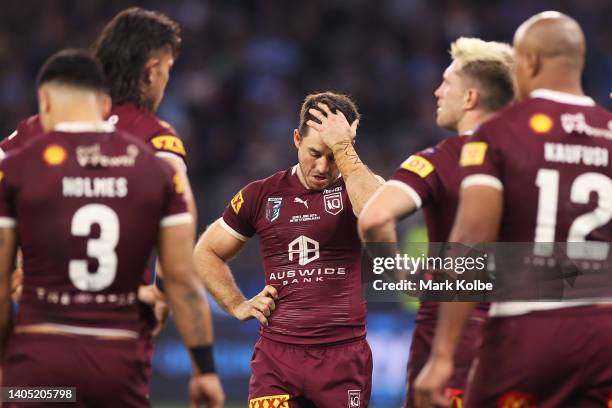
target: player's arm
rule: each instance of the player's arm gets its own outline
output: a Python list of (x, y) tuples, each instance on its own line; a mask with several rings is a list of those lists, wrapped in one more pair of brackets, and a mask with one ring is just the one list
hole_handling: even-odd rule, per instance
[(247, 299), (237, 286), (227, 262), (237, 254), (244, 245), (245, 241), (234, 236), (222, 226), (223, 219), (221, 218), (208, 227), (197, 242), (194, 253), (194, 258), (197, 272), (209, 291), (218, 303), (226, 312), (240, 320), (257, 319), (264, 325), (269, 324), (267, 319), (275, 308), (274, 300), (278, 298), (277, 290), (272, 286), (268, 285), (257, 295), (251, 299)]
[[(444, 387), (452, 373), (453, 357), (464, 327), (477, 303), (474, 302), (443, 302), (440, 306), (439, 316), (429, 361), (417, 378), (415, 399), (418, 407), (428, 407), (434, 404), (442, 404), (446, 402), (446, 398), (443, 393)], [(500, 182), (499, 187), (487, 185), (470, 185), (470, 177), (464, 179), (460, 195), (458, 210), (449, 241), (463, 244), (468, 246), (480, 243), (493, 242), (497, 239), (498, 232), (503, 210), (503, 197)], [(472, 178), (474, 182), (479, 178)]]
[(194, 365), (194, 376), (190, 385), (190, 393), (193, 401), (205, 400), (210, 406), (223, 407), (224, 396), (218, 376), (216, 375), (212, 350), (213, 336), (212, 319), (209, 306), (204, 295), (204, 290), (193, 268), (193, 261), (191, 255), (195, 237), (194, 228), (191, 223), (162, 227), (160, 231), (159, 242), (159, 261), (165, 272), (165, 291), (169, 305), (174, 313), (174, 320), (185, 344), (189, 348)]
[(384, 183), (384, 179), (374, 174), (361, 160), (354, 147), (354, 140), (358, 123), (358, 119), (349, 125), (347, 120), (343, 113), (339, 110), (334, 114), (325, 103), (318, 103), (318, 109), (310, 109), (309, 113), (319, 120), (320, 124), (312, 120), (307, 121), (307, 125), (319, 132), (323, 141), (332, 150), (336, 164), (344, 179), (354, 214), (358, 217), (365, 204), (377, 189)]
[(412, 194), (406, 193), (405, 188), (402, 188), (398, 181), (392, 181), (384, 185), (373, 194), (364, 207), (360, 215), (358, 223), (359, 233), (363, 242), (397, 242), (397, 237), (395, 225), (396, 220), (411, 214), (417, 210), (419, 206)]
[(0, 361), (2, 361), (6, 347), (11, 327), (12, 312), (11, 309), (11, 275), (13, 268), (13, 264), (16, 254), (17, 245), (16, 230), (14, 226), (0, 227)]

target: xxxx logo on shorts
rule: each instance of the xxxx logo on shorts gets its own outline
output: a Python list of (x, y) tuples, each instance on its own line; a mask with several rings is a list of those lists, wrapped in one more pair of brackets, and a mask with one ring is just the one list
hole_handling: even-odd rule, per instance
[(530, 394), (522, 392), (514, 391), (510, 391), (501, 396), (498, 401), (497, 408), (536, 408), (535, 400), (534, 396)]
[(289, 404), (288, 401), (290, 397), (287, 393), (283, 395), (268, 396), (251, 399), (249, 402), (249, 408), (289, 408)]

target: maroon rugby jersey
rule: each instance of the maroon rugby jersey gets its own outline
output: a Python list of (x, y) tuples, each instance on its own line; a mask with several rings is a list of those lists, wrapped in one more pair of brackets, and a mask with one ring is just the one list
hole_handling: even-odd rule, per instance
[[(153, 147), (159, 156), (179, 157), (184, 162), (186, 158), (186, 152), (182, 141), (172, 126), (158, 118), (153, 114), (132, 104), (114, 105), (107, 121), (119, 129), (129, 133)], [(0, 159), (13, 149), (18, 148), (29, 142), (33, 135), (40, 135), (43, 131), (37, 114), (18, 123), (15, 132), (0, 142)]]
[[(612, 241), (612, 167), (610, 163), (612, 148), (612, 114), (596, 104), (591, 98), (547, 90), (535, 90), (530, 98), (507, 109), (481, 127), (464, 145), (460, 161), (463, 176), (462, 187), (473, 185), (486, 185), (503, 190), (504, 210), (498, 238), (499, 242), (559, 242)], [(567, 306), (572, 303), (540, 302), (495, 304), (491, 314), (517, 314), (535, 310)]]
[(276, 287), (280, 296), (269, 320), (269, 326), (261, 328), (261, 336), (281, 342), (295, 344), (324, 344), (344, 341), (365, 336), (365, 302), (362, 296), (360, 265), (361, 259), (361, 245), (357, 231), (357, 220), (353, 212), (343, 179), (339, 178), (325, 190), (308, 190), (300, 183), (295, 167), (279, 172), (265, 179), (252, 182), (235, 195), (218, 222), (231, 234), (242, 241), (257, 233), (260, 237), (260, 247), (264, 265), (266, 283)]
[(179, 179), (168, 164), (156, 157), (147, 145), (131, 136), (117, 131), (108, 123), (95, 127), (85, 123), (65, 123), (41, 137), (34, 135), (31, 144), (13, 151), (0, 163), (0, 223), (9, 226), (17, 222), (19, 242), (24, 258), (24, 284), (17, 324), (50, 323), (70, 326), (70, 330), (94, 334), (100, 328), (106, 333), (121, 330), (135, 338), (142, 327), (136, 295), (150, 254), (157, 242), (160, 226), (190, 222)]

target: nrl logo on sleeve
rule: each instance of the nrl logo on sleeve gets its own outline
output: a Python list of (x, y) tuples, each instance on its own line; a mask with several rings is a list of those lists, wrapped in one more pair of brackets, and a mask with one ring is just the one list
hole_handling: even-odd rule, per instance
[(324, 201), (325, 211), (330, 214), (335, 215), (339, 214), (343, 210), (343, 206), (342, 193), (340, 192), (336, 192), (332, 193), (323, 195)]
[(348, 390), (348, 408), (360, 408), (360, 390)]
[(235, 213), (236, 214), (238, 214), (244, 202), (244, 201), (241, 189), (232, 199), (230, 202), (230, 205)]
[(269, 222), (273, 222), (280, 216), (280, 212), (283, 198), (282, 197), (278, 198), (273, 197), (269, 197), (267, 202), (266, 209), (266, 218)]
[(415, 155), (412, 155), (402, 163), (401, 168), (412, 172), (418, 175), (422, 178), (426, 177), (434, 170), (434, 166), (428, 160), (423, 157)]
[(460, 162), (460, 166), (464, 167), (468, 166), (481, 165), (484, 163), (485, 156), (488, 146), (486, 142), (469, 142), (464, 145), (461, 152)]

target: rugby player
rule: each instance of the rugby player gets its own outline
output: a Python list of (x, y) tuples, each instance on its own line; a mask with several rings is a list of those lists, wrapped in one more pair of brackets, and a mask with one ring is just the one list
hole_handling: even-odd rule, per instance
[[(586, 48), (583, 30), (573, 18), (557, 12), (543, 12), (528, 19), (517, 30), (514, 37), (515, 71), (519, 103), (507, 109), (480, 127), (464, 145), (460, 162), (463, 178), (456, 222), (448, 240), (461, 243), (512, 242), (531, 242), (542, 243), (565, 242), (612, 241), (612, 166), (608, 163), (612, 146), (611, 114), (584, 94), (581, 83)], [(610, 405), (612, 392), (612, 306), (597, 299), (582, 301), (494, 302), (483, 330), (482, 343), (477, 353), (475, 368), (466, 392), (466, 407), (510, 406), (539, 407), (598, 407)], [(442, 303), (432, 351), (427, 364), (417, 379), (416, 394), (417, 406), (426, 407), (445, 402), (443, 390), (451, 375), (455, 350), (464, 324), (471, 314), (474, 303)], [(578, 259), (589, 261), (590, 254), (584, 252)], [(544, 256), (537, 245), (532, 256)]]
[[(459, 158), (462, 146), (467, 136), (511, 101), (514, 96), (512, 72), (512, 51), (510, 45), (494, 42), (487, 42), (473, 38), (460, 38), (451, 44), (452, 62), (444, 72), (442, 82), (435, 92), (438, 103), (436, 122), (439, 127), (452, 130), (458, 134), (443, 141), (437, 145), (423, 150), (409, 157), (382, 188), (378, 190), (367, 204), (359, 218), (359, 230), (364, 242), (383, 243), (396, 242), (395, 221), (423, 208), (430, 243), (446, 243), (456, 212), (460, 180)], [(413, 333), (407, 375), (408, 380), (405, 407), (414, 407), (414, 380), (425, 364), (430, 353), (438, 312), (438, 302), (426, 301), (421, 304), (417, 313), (415, 329)], [(446, 390), (456, 405), (460, 406), (465, 383), (480, 333), (487, 311), (487, 305), (481, 305), (474, 312), (468, 322), (455, 358), (455, 369)]]
[[(0, 352), (3, 357), (3, 385), (15, 387), (76, 387), (76, 406), (146, 407), (150, 405), (145, 357), (139, 352), (141, 323), (137, 293), (151, 251), (158, 245), (160, 261), (166, 273), (166, 291), (180, 332), (194, 359), (199, 388), (191, 387), (193, 402), (203, 401), (220, 408), (224, 398), (212, 356), (212, 323), (209, 309), (193, 267), (191, 256), (194, 238), (193, 218), (185, 205), (181, 177), (171, 166), (156, 157), (147, 145), (103, 120), (111, 108), (103, 72), (99, 63), (85, 51), (65, 50), (54, 55), (44, 64), (38, 76), (39, 121), (45, 134), (31, 135), (28, 145), (13, 151), (0, 164)], [(17, 245), (22, 248), (25, 274), (19, 313), (11, 333), (10, 292), (9, 279)]]
[[(173, 63), (178, 56), (181, 42), (180, 29), (177, 23), (162, 13), (142, 9), (137, 7), (124, 10), (116, 15), (103, 29), (93, 46), (95, 57), (101, 62), (108, 84), (113, 106), (108, 116), (109, 123), (137, 137), (154, 149), (157, 156), (167, 161), (178, 173), (184, 187), (184, 196), (191, 214), (196, 219), (196, 208), (193, 195), (186, 174), (186, 152), (182, 141), (172, 126), (156, 117), (155, 113), (163, 97)], [(160, 332), (167, 309), (155, 287), (149, 286), (150, 278), (147, 273), (143, 278), (143, 285), (139, 292), (139, 299), (154, 305), (157, 319), (153, 316), (150, 306), (142, 307), (143, 321), (142, 340), (143, 352), (149, 356), (147, 375), (149, 379), (152, 373), (150, 359), (153, 353), (153, 334)], [(19, 123), (14, 133), (0, 143), (0, 158), (28, 142), (30, 136), (41, 133), (42, 129), (39, 118), (35, 115)], [(15, 293), (19, 293), (20, 269), (14, 274), (13, 289)]]
[[(365, 303), (361, 293), (360, 256), (361, 246), (357, 232), (357, 217), (366, 201), (381, 184), (380, 178), (374, 175), (360, 159), (354, 147), (359, 114), (353, 101), (346, 96), (329, 92), (307, 95), (301, 109), (299, 127), (293, 131), (293, 139), (298, 155), (298, 164), (264, 179), (251, 182), (235, 195), (220, 218), (210, 226), (198, 241), (195, 252), (196, 267), (203, 278), (209, 291), (228, 313), (240, 320), (256, 318), (261, 322), (261, 337), (257, 343), (251, 363), (252, 374), (249, 387), (249, 406), (255, 408), (270, 406), (312, 407), (367, 406), (370, 398), (372, 364), (371, 351), (365, 339)], [(235, 283), (227, 262), (238, 253), (248, 239), (257, 233), (260, 238), (266, 285), (260, 294), (247, 300)]]

